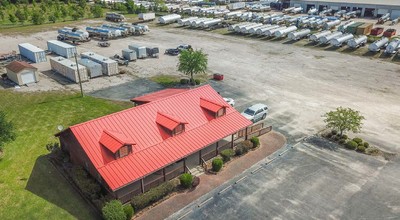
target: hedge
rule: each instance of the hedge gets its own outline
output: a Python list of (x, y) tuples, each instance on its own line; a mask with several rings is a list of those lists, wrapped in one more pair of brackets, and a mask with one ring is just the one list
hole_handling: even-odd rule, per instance
[(169, 181), (162, 184), (156, 187), (152, 188), (148, 191), (140, 195), (133, 197), (131, 201), (131, 204), (136, 211), (140, 210), (158, 201), (170, 193), (174, 191), (179, 184), (179, 180), (172, 180), (174, 181)]
[(179, 176), (180, 184), (181, 186), (185, 188), (190, 188), (192, 185), (193, 177), (192, 175), (188, 173), (183, 173), (185, 174), (181, 174), (180, 178)]
[(230, 160), (233, 155), (234, 157), (235, 152), (231, 149), (227, 149), (223, 150), (220, 154), (224, 162), (226, 162)]
[(250, 141), (252, 142), (253, 146), (251, 147), (255, 148), (259, 146), (260, 144), (259, 138), (255, 136), (251, 138)]
[(72, 178), (76, 184), (80, 189), (84, 195), (92, 200), (99, 199), (101, 190), (101, 186), (81, 167), (79, 166), (74, 166), (72, 170)]
[(126, 216), (122, 203), (118, 200), (113, 200), (109, 202), (105, 204), (105, 205), (102, 209), (103, 218), (106, 220), (126, 220)]
[(221, 169), (223, 165), (223, 163), (222, 159), (218, 158), (214, 158), (216, 159), (213, 159), (212, 164), (212, 170), (216, 172), (219, 172)]

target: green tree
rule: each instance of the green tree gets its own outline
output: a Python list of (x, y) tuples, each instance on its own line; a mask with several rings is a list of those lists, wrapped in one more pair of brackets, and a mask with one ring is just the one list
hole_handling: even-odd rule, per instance
[(49, 15), (48, 19), (50, 19), (48, 20), (54, 23), (58, 20), (57, 19), (55, 15), (54, 16), (54, 12), (53, 14)]
[(126, 220), (126, 216), (122, 203), (118, 200), (113, 200), (109, 202), (105, 204), (105, 205), (102, 209), (103, 218), (106, 220)]
[(132, 14), (136, 12), (134, 11), (138, 8), (137, 7), (134, 3), (133, 0), (126, 0), (125, 6), (126, 6), (128, 13)]
[(99, 18), (103, 16), (103, 9), (100, 5), (96, 5), (91, 7), (91, 12), (95, 18)]
[(68, 7), (69, 6), (65, 5), (60, 8), (62, 10), (60, 10), (62, 18), (63, 18), (63, 20), (64, 22), (69, 15), (70, 15), (70, 10), (69, 12)]
[(185, 50), (181, 51), (179, 58), (178, 67), (178, 71), (179, 71), (187, 75), (189, 75), (192, 83), (194, 82), (194, 74), (203, 73), (205, 73), (207, 69), (208, 60), (207, 55), (202, 50), (198, 50), (194, 51), (191, 49), (187, 49), (189, 50)]
[(17, 19), (15, 15), (11, 13), (10, 15), (9, 13), (9, 21), (13, 23), (13, 24), (17, 22)]
[(43, 24), (45, 21), (45, 16), (43, 12), (39, 10), (34, 10), (32, 13), (31, 19), (33, 24), (38, 25)]
[(4, 20), (5, 16), (5, 12), (1, 9), (0, 10), (0, 19), (3, 20)]
[(324, 121), (326, 123), (326, 127), (329, 128), (334, 129), (338, 131), (341, 136), (344, 132), (351, 131), (355, 133), (359, 132), (362, 126), (362, 122), (365, 118), (359, 113), (361, 112), (348, 108), (338, 107), (335, 111), (331, 111), (322, 116), (325, 118)]
[(7, 121), (6, 118), (6, 114), (2, 111), (0, 111), (0, 151), (2, 151), (3, 147), (4, 144), (10, 141), (11, 141), (15, 140), (16, 136), (15, 132), (14, 131), (14, 127), (11, 121)]
[(24, 23), (27, 19), (26, 15), (22, 10), (18, 9), (17, 10), (15, 13), (15, 15), (19, 22)]

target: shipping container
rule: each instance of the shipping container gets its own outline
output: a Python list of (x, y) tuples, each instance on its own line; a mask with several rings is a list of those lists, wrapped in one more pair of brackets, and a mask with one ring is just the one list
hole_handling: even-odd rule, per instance
[(56, 40), (50, 40), (48, 41), (47, 42), (48, 50), (60, 56), (62, 56), (66, 58), (70, 58), (74, 57), (75, 53), (77, 53), (76, 47), (72, 45)]
[(79, 62), (78, 63), (86, 67), (87, 69), (88, 75), (89, 73), (90, 78), (99, 77), (97, 76), (102, 76), (102, 68), (101, 64), (100, 64), (88, 59), (81, 59), (77, 61)]
[(137, 58), (137, 56), (136, 51), (129, 49), (123, 49), (122, 52), (122, 56), (125, 60), (132, 61), (136, 60)]
[(356, 34), (357, 29), (365, 23), (362, 22), (357, 22), (347, 27), (345, 32), (347, 33)]
[(118, 64), (116, 61), (106, 57), (100, 55), (93, 52), (83, 52), (85, 53), (81, 53), (81, 57), (84, 58), (90, 59), (91, 60), (102, 65), (102, 71), (103, 75), (107, 75), (109, 76), (118, 74)]
[(147, 52), (146, 47), (137, 45), (129, 45), (129, 49), (134, 50), (136, 53), (136, 55), (138, 59), (142, 59), (147, 57)]
[(357, 28), (356, 34), (359, 35), (369, 35), (371, 32), (373, 25), (372, 23), (366, 23), (362, 25)]
[(35, 63), (45, 62), (47, 61), (45, 51), (31, 44), (27, 43), (23, 43), (18, 45), (19, 49), (21, 55), (26, 58)]
[(154, 20), (155, 18), (155, 13), (141, 13), (138, 15), (139, 19), (140, 20), (147, 21)]
[(70, 60), (60, 56), (58, 57), (54, 57), (50, 58), (50, 63), (52, 70), (77, 83), (79, 83), (78, 69), (80, 70), (79, 71), (81, 82), (88, 81), (88, 76), (87, 71), (85, 66), (77, 64), (79, 65), (77, 67), (76, 63)]

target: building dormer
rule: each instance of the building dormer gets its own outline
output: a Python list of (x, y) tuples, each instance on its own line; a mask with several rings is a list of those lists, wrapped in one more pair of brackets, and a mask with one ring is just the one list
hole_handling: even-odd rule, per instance
[(184, 132), (185, 130), (185, 124), (187, 124), (188, 123), (184, 121), (177, 118), (177, 117), (169, 115), (165, 113), (157, 112), (156, 121), (157, 124), (164, 128), (169, 135), (171, 136), (175, 136)]
[(229, 105), (218, 103), (216, 102), (208, 99), (202, 98), (200, 98), (200, 106), (204, 109), (208, 111), (213, 117), (214, 118), (218, 118), (224, 116), (226, 113), (226, 109), (228, 106)]
[(99, 142), (101, 144), (103, 155), (103, 157), (106, 163), (110, 162), (112, 160), (118, 159), (127, 156), (133, 152), (133, 145), (136, 145), (133, 141), (128, 139), (124, 134), (118, 132), (106, 130), (105, 129), (101, 135)]

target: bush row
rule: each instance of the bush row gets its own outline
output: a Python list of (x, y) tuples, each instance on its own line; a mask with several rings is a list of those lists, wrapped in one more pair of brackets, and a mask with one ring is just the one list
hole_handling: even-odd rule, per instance
[(105, 205), (102, 209), (103, 218), (106, 220), (130, 220), (132, 217), (134, 213), (133, 207), (129, 204), (124, 206), (122, 204), (119, 200), (113, 200), (109, 202), (105, 204)]
[(93, 200), (99, 199), (101, 195), (101, 187), (98, 182), (91, 177), (83, 168), (79, 166), (74, 166), (76, 167), (73, 167), (71, 172), (71, 176), (73, 180), (80, 189), (85, 196), (90, 199)]
[(352, 150), (356, 150), (359, 152), (365, 153), (367, 148), (370, 146), (368, 142), (364, 142), (361, 138), (357, 137), (354, 138), (350, 140), (348, 140), (348, 136), (346, 135), (341, 135), (337, 134), (337, 131), (333, 130), (331, 132), (325, 135), (325, 137), (330, 139), (342, 145), (343, 145), (348, 149)]
[(194, 83), (193, 81), (192, 83), (190, 79), (181, 79), (180, 82), (182, 85), (185, 85), (190, 83), (192, 85), (199, 85), (201, 83), (200, 79), (194, 79)]

